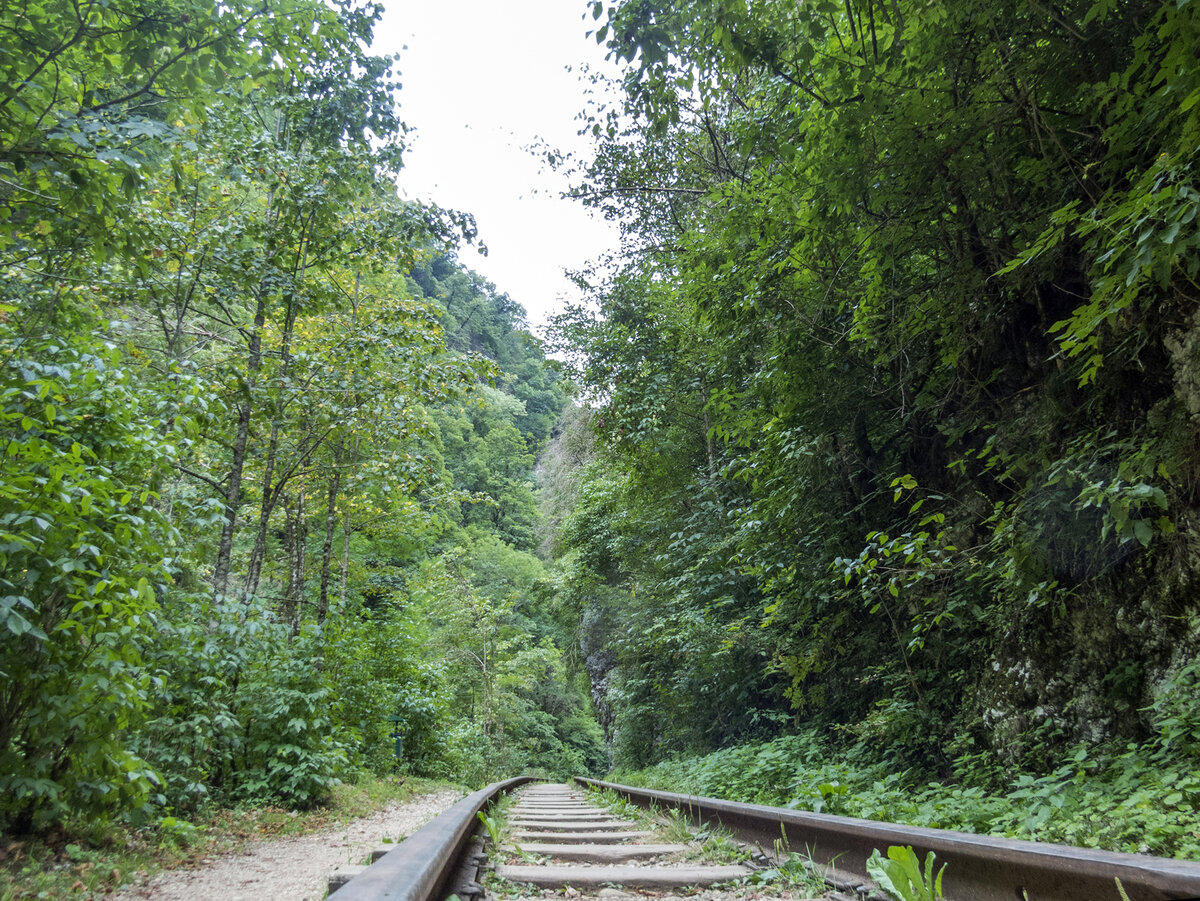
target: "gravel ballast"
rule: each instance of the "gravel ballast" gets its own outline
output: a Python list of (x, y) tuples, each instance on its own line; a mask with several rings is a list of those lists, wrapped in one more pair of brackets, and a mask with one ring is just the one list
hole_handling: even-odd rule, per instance
[(398, 841), (415, 831), (462, 797), (458, 792), (443, 790), (391, 805), (373, 815), (351, 821), (336, 828), (300, 837), (266, 840), (251, 844), (241, 852), (217, 858), (196, 869), (166, 871), (153, 877), (146, 884), (129, 886), (113, 897), (117, 901), (264, 901), (318, 901), (325, 896), (327, 876), (340, 865), (359, 862), (384, 841)]

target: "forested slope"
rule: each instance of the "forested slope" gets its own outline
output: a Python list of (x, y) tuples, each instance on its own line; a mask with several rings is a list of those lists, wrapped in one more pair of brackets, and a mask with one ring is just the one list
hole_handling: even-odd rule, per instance
[[(1152, 832), (1152, 848), (1194, 849), (1200, 723), (1197, 683), (1198, 337), (1200, 85), (1200, 7), (1193, 3), (1083, 2), (1053, 4), (628, 0), (592, 6), (595, 36), (624, 67), (623, 103), (592, 111), (596, 158), (575, 170), (578, 197), (623, 225), (627, 255), (613, 275), (583, 273), (592, 301), (557, 319), (557, 342), (585, 389), (596, 439), (568, 487), (555, 550), (618, 766), (630, 768), (800, 731), (803, 739), (715, 757), (706, 765), (664, 765), (656, 778), (835, 808), (845, 793), (898, 772), (882, 816), (931, 777), (1007, 793), (1023, 810), (1005, 829), (1034, 835), (1080, 782), (1107, 780), (1109, 795), (1066, 831), (1134, 849)], [(1120, 831), (1150, 807), (1161, 820)], [(822, 772), (822, 754), (856, 762)], [(1005, 804), (966, 823), (980, 829)]]
[(457, 249), (476, 239), (471, 216), (398, 199), (405, 136), (390, 61), (368, 50), (378, 7), (320, 0), (151, 4), (30, 0), (8, 10), (0, 38), (0, 430), (0, 830), (20, 833), (99, 822), (170, 823), (212, 803), (314, 805), (336, 780), (392, 769), (395, 731), (405, 770), (478, 783), (525, 769), (559, 776), (606, 767), (606, 750), (630, 778), (819, 809), (1180, 854), (1200, 853), (1197, 536), (1200, 393), (1200, 185), (1200, 4), (1186, 2), (928, 3), (905, 0), (626, 0), (588, 5), (595, 36), (625, 68), (622, 103), (591, 111), (595, 154), (573, 172), (578, 197), (624, 229), (616, 267), (577, 274), (589, 300), (557, 317), (552, 340), (564, 364), (547, 360), (519, 305), (458, 262)]
[(0, 38), (4, 96), (0, 110), (0, 430), (0, 829), (7, 833), (183, 818), (208, 803), (314, 805), (336, 780), (394, 768), (392, 731), (403, 741), (401, 768), (475, 783), (525, 768), (559, 775), (604, 765), (599, 732), (585, 715), (585, 697), (564, 673), (546, 573), (538, 559), (531, 468), (565, 399), (518, 305), (457, 263), (451, 248), (475, 237), (471, 217), (399, 200), (396, 188), (404, 141), (390, 61), (367, 50), (379, 8), (351, 3), (67, 3), (51, 0), (6, 7)]

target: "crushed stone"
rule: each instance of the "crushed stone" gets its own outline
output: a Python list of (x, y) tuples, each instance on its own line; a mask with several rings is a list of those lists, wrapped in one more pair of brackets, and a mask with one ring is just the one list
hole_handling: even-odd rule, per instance
[(373, 849), (388, 841), (399, 841), (442, 812), (462, 796), (457, 792), (443, 790), (391, 805), (374, 814), (323, 831), (304, 836), (258, 841), (246, 847), (243, 851), (216, 858), (198, 868), (161, 872), (142, 884), (129, 885), (113, 896), (113, 901), (262, 901), (319, 901), (325, 896), (328, 875), (340, 865), (360, 863)]

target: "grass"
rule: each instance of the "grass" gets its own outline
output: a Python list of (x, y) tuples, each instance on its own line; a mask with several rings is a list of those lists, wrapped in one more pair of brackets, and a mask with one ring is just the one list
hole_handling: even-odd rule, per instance
[(612, 780), (644, 787), (905, 824), (1195, 860), (1200, 856), (1200, 828), (1195, 812), (1200, 793), (1200, 741), (1156, 739), (1141, 745), (1074, 747), (1063, 755), (1059, 766), (1046, 773), (995, 772), (983, 760), (964, 756), (957, 761), (959, 782), (927, 781), (927, 773), (899, 769), (864, 745), (836, 751), (814, 733), (810, 732), (718, 750), (702, 757), (669, 759), (640, 771), (614, 773)]
[(487, 833), (489, 845), (494, 852), (499, 853), (501, 847), (507, 839), (509, 813), (515, 799), (512, 795), (504, 794), (493, 799), (484, 810), (476, 814), (477, 818), (483, 825)]
[(787, 851), (783, 843), (776, 841), (772, 864), (766, 867), (755, 870), (744, 882), (749, 885), (762, 886), (771, 885), (782, 888), (797, 888), (806, 897), (819, 898), (830, 889), (826, 881), (826, 875), (832, 864), (822, 866), (814, 860), (810, 850), (806, 850), (803, 854)]
[(0, 901), (28, 901), (32, 899), (90, 899), (106, 895), (137, 877), (149, 876), (163, 870), (196, 865), (207, 859), (238, 850), (251, 841), (308, 834), (370, 814), (391, 803), (450, 786), (443, 783), (409, 777), (377, 777), (367, 775), (354, 784), (338, 785), (326, 805), (306, 811), (291, 811), (276, 807), (236, 809), (212, 809), (196, 814), (191, 821), (168, 816), (153, 826), (140, 828), (117, 825), (73, 824), (49, 834), (22, 840), (0, 837)]
[(694, 824), (684, 812), (674, 808), (640, 807), (611, 790), (591, 790), (591, 802), (607, 809), (616, 816), (635, 821), (642, 828), (657, 833), (654, 840), (670, 844), (685, 844), (690, 849), (682, 854), (682, 859), (715, 864), (735, 864), (747, 862), (753, 856), (728, 830), (721, 827)]
[(607, 810), (616, 818), (634, 821), (640, 829), (652, 829), (655, 825), (655, 821), (658, 812), (656, 808), (644, 808), (629, 801), (612, 790), (606, 789), (589, 789), (585, 790), (589, 803)]

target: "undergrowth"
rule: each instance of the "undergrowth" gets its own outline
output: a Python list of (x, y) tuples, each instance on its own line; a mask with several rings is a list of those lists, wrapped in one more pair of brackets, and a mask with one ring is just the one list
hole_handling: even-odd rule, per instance
[(804, 733), (761, 743), (741, 745), (698, 757), (672, 759), (638, 771), (617, 771), (611, 778), (628, 784), (861, 818), (1130, 852), (1195, 859), (1200, 856), (1200, 765), (1189, 756), (1168, 755), (1160, 745), (1131, 745), (1104, 753), (1077, 747), (1053, 771), (1043, 774), (1020, 774), (996, 791), (971, 783), (967, 762), (959, 783), (931, 781), (870, 758), (862, 745), (837, 755), (814, 733)]
[(653, 829), (658, 812), (656, 807), (645, 808), (631, 802), (614, 791), (606, 789), (588, 789), (589, 802), (606, 810), (614, 817), (634, 822), (639, 830)]

